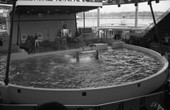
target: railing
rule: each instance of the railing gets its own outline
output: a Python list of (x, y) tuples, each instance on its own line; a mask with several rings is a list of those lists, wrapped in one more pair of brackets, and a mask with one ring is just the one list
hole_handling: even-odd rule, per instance
[(102, 2), (102, 0), (17, 0), (20, 1), (55, 1), (53, 2), (58, 1), (62, 1), (60, 2), (64, 1), (68, 2), (66, 1), (71, 2)]
[[(90, 109), (95, 110), (93, 109), (97, 110), (112, 109), (113, 109), (114, 106), (113, 105), (117, 106), (119, 109), (121, 105), (121, 110), (126, 110), (124, 109), (125, 107), (129, 108), (130, 106), (131, 105), (133, 105), (131, 108), (133, 109), (134, 108), (141, 108), (139, 107), (144, 106), (148, 108), (149, 108), (151, 103), (153, 102), (157, 102), (163, 106), (165, 107), (167, 106), (165, 102), (163, 101), (166, 100), (166, 101), (169, 99), (165, 99), (168, 97), (166, 97), (168, 93), (168, 91), (162, 91), (158, 92), (146, 95), (135, 97), (131, 98), (118, 101), (115, 102), (111, 102), (97, 105), (65, 105), (68, 109), (69, 110), (73, 109), (76, 110)], [(0, 110), (36, 110), (37, 106), (37, 104), (0, 104)], [(134, 102), (134, 101), (138, 103), (140, 104), (138, 105), (134, 105)], [(111, 105), (113, 106), (108, 106)], [(131, 104), (129, 105), (127, 104)]]
[(16, 109), (23, 110), (36, 110), (37, 104), (0, 104), (0, 110), (18, 110)]
[[(156, 19), (156, 23), (159, 23), (164, 17), (170, 13), (170, 7), (168, 10)], [(142, 35), (145, 35), (150, 29), (154, 27), (154, 23), (152, 22), (144, 31), (143, 29)]]

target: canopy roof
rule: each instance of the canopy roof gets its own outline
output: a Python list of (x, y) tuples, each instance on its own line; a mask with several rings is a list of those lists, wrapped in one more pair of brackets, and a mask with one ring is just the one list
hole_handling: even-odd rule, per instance
[(0, 10), (1, 8), (4, 9), (9, 9), (13, 6), (10, 4), (0, 4)]
[(77, 2), (61, 1), (17, 1), (16, 6), (16, 12), (23, 13), (41, 13), (39, 12), (44, 13), (76, 13), (80, 12), (87, 11), (98, 8), (98, 7), (102, 7), (102, 2)]
[[(85, 0), (89, 2), (78, 2), (79, 0), (75, 2), (73, 0), (69, 1), (49, 0), (45, 0), (41, 1), (37, 0), (17, 0), (17, 5), (16, 3), (17, 8), (16, 8), (18, 13), (41, 13), (39, 12), (48, 13), (76, 13), (80, 12), (87, 11), (98, 8), (98, 7), (102, 7), (102, 5), (115, 5), (126, 4), (134, 3), (146, 2), (150, 0), (90, 0)], [(8, 2), (6, 3), (10, 3), (13, 1), (11, 0), (7, 0)], [(159, 0), (151, 0), (154, 1), (159, 2)], [(5, 3), (7, 2), (3, 2), (1, 3)], [(9, 6), (4, 6), (7, 7)], [(3, 7), (3, 4), (2, 5)]]
[(113, 5), (124, 4), (128, 4), (135, 3), (146, 2), (150, 0), (103, 0), (103, 5)]
[[(101, 0), (99, 1), (103, 2), (104, 6), (105, 4), (107, 5), (111, 5), (124, 4), (135, 3), (146, 2), (150, 0)], [(0, 3), (5, 4), (12, 4), (13, 0), (0, 0)], [(39, 1), (37, 0), (16, 0), (19, 1)], [(45, 2), (48, 1), (58, 1), (56, 0), (42, 0), (43, 1)], [(154, 1), (165, 1), (163, 0), (151, 0)], [(41, 0), (39, 0), (40, 2)], [(90, 0), (86, 0), (88, 1)]]

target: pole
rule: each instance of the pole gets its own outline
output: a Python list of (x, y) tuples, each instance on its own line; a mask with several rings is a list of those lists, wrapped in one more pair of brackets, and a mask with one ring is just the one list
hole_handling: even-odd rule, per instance
[(101, 26), (100, 25), (100, 8), (98, 8), (97, 11), (97, 27)]
[(136, 8), (135, 15), (135, 27), (138, 27), (138, 3), (136, 3), (135, 8)]
[(85, 41), (85, 12), (83, 12), (83, 31), (84, 43)]
[(76, 30), (74, 31), (77, 31), (77, 19), (76, 15), (78, 14), (73, 15), (75, 16), (75, 28)]
[(100, 8), (98, 8), (97, 11), (97, 27), (101, 26), (100, 25)]
[(17, 44), (16, 42), (17, 46), (20, 44), (20, 38), (21, 40), (20, 35), (21, 35), (20, 30), (20, 14), (18, 12), (18, 20), (17, 25), (18, 23), (17, 30)]
[(159, 35), (158, 30), (157, 24), (156, 21), (153, 10), (152, 5), (152, 0), (149, 0), (148, 3), (150, 7), (152, 16), (153, 17), (153, 21), (155, 26), (155, 35), (158, 40), (159, 45), (160, 49), (161, 56), (162, 55), (164, 55), (163, 49), (161, 44)]
[(100, 20), (100, 8), (98, 8), (97, 11), (97, 26), (98, 38), (99, 36), (99, 32)]
[(9, 74), (10, 60), (11, 48), (12, 42), (13, 32), (13, 28), (14, 16), (15, 12), (16, 2), (18, 0), (13, 0), (13, 7), (12, 11), (11, 15), (12, 13), (11, 18), (11, 24), (10, 35), (8, 49), (7, 59), (6, 70), (5, 77), (4, 81), (5, 85), (8, 85), (9, 81)]

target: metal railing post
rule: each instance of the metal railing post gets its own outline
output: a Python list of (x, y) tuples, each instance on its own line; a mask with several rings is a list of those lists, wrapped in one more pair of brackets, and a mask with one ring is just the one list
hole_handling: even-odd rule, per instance
[(10, 57), (11, 53), (11, 48), (12, 42), (13, 32), (13, 28), (14, 16), (15, 12), (16, 2), (18, 0), (13, 0), (13, 7), (11, 15), (11, 27), (10, 32), (9, 43), (8, 48), (7, 61), (6, 70), (5, 77), (4, 81), (5, 85), (8, 85), (9, 81), (9, 71), (10, 63), (10, 59), (11, 55)]
[(155, 26), (155, 35), (158, 40), (159, 45), (160, 47), (160, 51), (161, 55), (164, 55), (164, 52), (161, 44), (159, 35), (158, 30), (158, 29), (155, 17), (152, 6), (152, 0), (149, 0), (148, 3), (150, 7), (152, 16), (153, 17), (153, 21)]

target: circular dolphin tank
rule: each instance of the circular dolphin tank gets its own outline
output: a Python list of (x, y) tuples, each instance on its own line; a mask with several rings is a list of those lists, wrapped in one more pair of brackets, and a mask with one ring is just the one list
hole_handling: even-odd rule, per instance
[[(12, 81), (12, 79), (15, 79), (14, 77), (12, 78), (11, 79), (11, 83), (7, 86), (4, 85), (2, 81), (0, 84), (0, 96), (3, 99), (4, 103), (13, 103), (36, 104), (41, 104), (46, 102), (57, 101), (64, 104), (65, 105), (69, 106), (80, 105), (98, 105), (102, 104), (121, 100), (138, 96), (146, 94), (151, 92), (155, 90), (161, 86), (166, 80), (168, 74), (167, 69), (168, 65), (168, 61), (158, 53), (152, 50), (137, 46), (125, 44), (121, 42), (118, 43), (114, 43), (112, 47), (113, 51), (115, 49), (121, 49), (121, 48), (139, 51), (145, 53), (152, 56), (157, 59), (161, 63), (161, 67), (155, 73), (143, 78), (138, 78), (137, 80), (129, 81), (122, 83), (113, 84), (105, 85), (100, 84), (101, 80), (98, 81), (100, 82), (95, 82), (95, 87), (91, 86), (85, 86), (81, 87), (81, 85), (77, 86), (76, 84), (72, 86), (67, 86), (63, 87), (57, 86), (43, 86), (43, 81), (40, 85), (39, 83), (40, 86), (34, 85), (29, 85), (25, 84), (23, 80), (19, 82)], [(74, 56), (78, 59), (72, 59), (67, 55), (72, 55), (72, 54), (77, 52), (77, 50), (72, 50), (67, 51), (66, 49), (66, 51), (43, 53), (28, 55), (21, 53), (17, 53), (12, 55), (12, 61), (19, 61), (25, 59), (36, 57), (39, 57), (47, 55), (66, 55), (67, 59), (68, 57), (71, 62), (72, 65), (74, 62), (87, 62), (92, 60), (89, 57), (81, 59), (81, 58)], [(97, 72), (92, 74), (99, 74), (96, 76), (100, 76), (100, 74), (105, 72), (101, 71), (102, 72), (97, 71)], [(24, 79), (31, 83), (30, 79), (29, 81), (29, 76), (28, 76)], [(16, 79), (19, 79), (20, 72), (16, 74), (17, 78)], [(63, 80), (59, 82), (55, 85), (60, 85), (60, 83), (65, 81)], [(94, 52), (96, 51), (92, 51), (88, 52), (81, 52), (83, 53), (87, 53)], [(113, 78), (111, 82), (117, 82), (118, 80), (113, 81)], [(70, 78), (66, 79), (65, 80), (71, 80), (71, 76)], [(89, 72), (93, 71), (94, 69), (92, 68)], [(36, 76), (35, 80), (39, 80)], [(17, 65), (21, 67), (24, 65)], [(48, 74), (48, 72), (46, 73), (42, 73), (44, 74)], [(100, 62), (100, 58), (99, 56), (99, 60)], [(59, 70), (55, 73), (59, 72)], [(66, 73), (64, 74), (68, 74), (70, 73)], [(66, 63), (68, 64), (67, 60)], [(75, 64), (74, 67), (76, 67)], [(105, 70), (108, 68), (104, 69)], [(52, 80), (51, 78), (50, 81)], [(65, 84), (68, 85), (70, 84)]]

